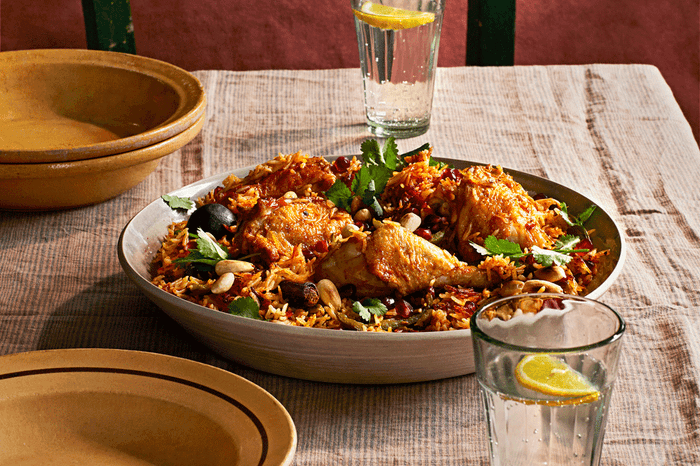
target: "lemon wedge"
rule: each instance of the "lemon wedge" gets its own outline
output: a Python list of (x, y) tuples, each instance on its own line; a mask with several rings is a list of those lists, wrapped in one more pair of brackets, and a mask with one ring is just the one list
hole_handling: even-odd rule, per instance
[(398, 30), (412, 28), (430, 23), (435, 20), (435, 14), (433, 13), (408, 10), (375, 3), (368, 1), (363, 4), (360, 10), (353, 10), (353, 12), (358, 19), (374, 27), (385, 29)]
[(600, 393), (583, 375), (573, 369), (561, 360), (546, 354), (527, 355), (517, 365), (515, 369), (515, 377), (522, 386), (546, 395), (571, 398), (556, 404), (576, 404), (596, 401), (599, 397)]

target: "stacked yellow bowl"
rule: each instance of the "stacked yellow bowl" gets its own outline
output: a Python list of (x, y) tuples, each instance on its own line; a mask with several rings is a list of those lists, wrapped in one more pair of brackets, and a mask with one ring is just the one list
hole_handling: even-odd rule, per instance
[(183, 147), (200, 132), (205, 118), (206, 97), (202, 85), (195, 76), (173, 65), (137, 55), (77, 49), (55, 49), (0, 52), (0, 210), (56, 210), (98, 203), (119, 195), (142, 181), (155, 169), (161, 158)]

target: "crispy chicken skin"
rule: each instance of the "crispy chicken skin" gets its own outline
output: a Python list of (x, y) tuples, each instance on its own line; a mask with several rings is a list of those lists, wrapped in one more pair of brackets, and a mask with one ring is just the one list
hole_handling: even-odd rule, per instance
[(461, 257), (470, 258), (475, 254), (468, 241), (482, 242), (484, 238), (491, 235), (517, 243), (525, 249), (535, 245), (544, 248), (550, 246), (553, 240), (544, 230), (546, 212), (523, 188), (499, 167), (491, 166), (474, 166), (465, 171), (465, 177), (460, 184), (456, 193), (455, 211), (453, 215), (458, 251)]
[(414, 234), (393, 221), (384, 221), (372, 234), (353, 237), (325, 257), (319, 266), (319, 278), (328, 278), (338, 286), (353, 284), (360, 296), (386, 296), (395, 291), (402, 295), (407, 295), (430, 286), (460, 285), (470, 287), (484, 287), (489, 283), (484, 272), (459, 260), (441, 248)]
[(343, 226), (353, 221), (346, 211), (337, 209), (331, 202), (317, 196), (316, 198), (299, 198), (261, 199), (250, 217), (246, 219), (236, 237), (236, 241), (243, 255), (259, 253), (266, 263), (274, 262), (285, 256), (290, 257), (295, 246), (303, 247), (305, 253), (325, 252), (332, 239), (339, 234)]
[[(313, 193), (319, 193), (328, 190), (336, 180), (336, 176), (332, 172), (330, 163), (321, 157), (310, 158), (299, 152), (291, 155), (281, 155), (273, 160), (257, 166), (249, 175), (242, 179), (232, 175), (224, 181), (224, 188), (215, 196), (214, 200), (230, 207), (237, 214), (246, 213), (254, 208), (258, 199), (277, 198), (291, 192), (303, 197)], [(228, 197), (236, 202), (231, 203), (226, 201)]]

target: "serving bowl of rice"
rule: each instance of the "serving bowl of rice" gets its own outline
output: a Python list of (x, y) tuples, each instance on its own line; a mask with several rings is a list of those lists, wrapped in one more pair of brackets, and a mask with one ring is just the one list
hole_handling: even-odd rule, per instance
[[(215, 275), (203, 276), (172, 264), (190, 253), (186, 250), (194, 245), (186, 229), (187, 221), (198, 206), (235, 197), (239, 209), (249, 200), (246, 180), (258, 179), (300, 160), (303, 167), (309, 165), (312, 157), (297, 153), (283, 156), (257, 167), (249, 167), (205, 179), (168, 194), (168, 198), (188, 199), (198, 203), (190, 209), (173, 208), (163, 199), (155, 200), (132, 219), (123, 230), (118, 247), (120, 263), (128, 277), (160, 308), (197, 339), (225, 358), (258, 370), (294, 378), (333, 383), (384, 384), (429, 381), (468, 374), (474, 371), (469, 317), (478, 306), (504, 292), (513, 283), (541, 283), (525, 266), (497, 255), (480, 261), (479, 266), (458, 262), (470, 273), (493, 280), (482, 288), (471, 286), (480, 282), (442, 284), (439, 279), (427, 277), (432, 298), (411, 287), (404, 297), (414, 310), (403, 316), (399, 305), (392, 306), (402, 285), (393, 284), (392, 296), (382, 296), (382, 288), (373, 288), (372, 298), (349, 296), (343, 291), (341, 304), (335, 306), (323, 301), (305, 309), (296, 309), (280, 293), (282, 281), (315, 281), (319, 275), (304, 276), (298, 265), (278, 257), (266, 268), (258, 262), (246, 285), (238, 285), (234, 294), (244, 294), (255, 299), (257, 315), (244, 315), (231, 309), (240, 296), (229, 296), (222, 308), (222, 297), (209, 292), (217, 279)], [(587, 278), (577, 272), (572, 285), (562, 278), (555, 286), (564, 286), (568, 292), (598, 298), (607, 290), (620, 273), (625, 253), (625, 245), (619, 229), (611, 217), (597, 206), (585, 224), (593, 247), (586, 249), (586, 263), (594, 268)], [(590, 199), (557, 183), (515, 170), (502, 169), (513, 183), (538, 199), (555, 199), (571, 213), (581, 213), (594, 204)], [(471, 167), (480, 167), (498, 175), (501, 169), (458, 160), (439, 159), (442, 163), (428, 170), (435, 175), (441, 170), (457, 170), (464, 174)], [(325, 264), (338, 246), (331, 244), (330, 248), (291, 248), (306, 253), (302, 262)], [(365, 223), (359, 230), (383, 229), (405, 233), (387, 218), (378, 223)], [(233, 245), (223, 239), (219, 242), (239, 254), (247, 253), (245, 244)], [(400, 209), (385, 203), (384, 211), (398, 217)], [(338, 156), (323, 159), (338, 172)], [(328, 276), (344, 291), (346, 287), (331, 271)], [(373, 302), (384, 310), (366, 315)], [(241, 258), (255, 262), (263, 256), (255, 253)], [(437, 243), (438, 229), (433, 226), (432, 243)], [(474, 237), (476, 247), (483, 246), (483, 238)], [(542, 207), (543, 216), (552, 217), (548, 210)], [(361, 282), (352, 284), (357, 295)], [(459, 185), (460, 174), (456, 173), (454, 186)], [(340, 244), (351, 241), (339, 235)], [(387, 250), (398, 241), (389, 240)]]

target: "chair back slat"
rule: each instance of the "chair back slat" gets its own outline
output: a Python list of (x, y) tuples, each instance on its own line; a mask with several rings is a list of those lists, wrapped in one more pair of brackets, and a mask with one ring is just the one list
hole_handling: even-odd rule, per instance
[(467, 15), (467, 48), (466, 65), (471, 66), (510, 66), (514, 65), (515, 33), (515, 0), (469, 0)]
[(131, 13), (130, 0), (82, 0), (83, 12), (84, 17), (88, 49), (122, 52), (136, 54), (133, 23)]

